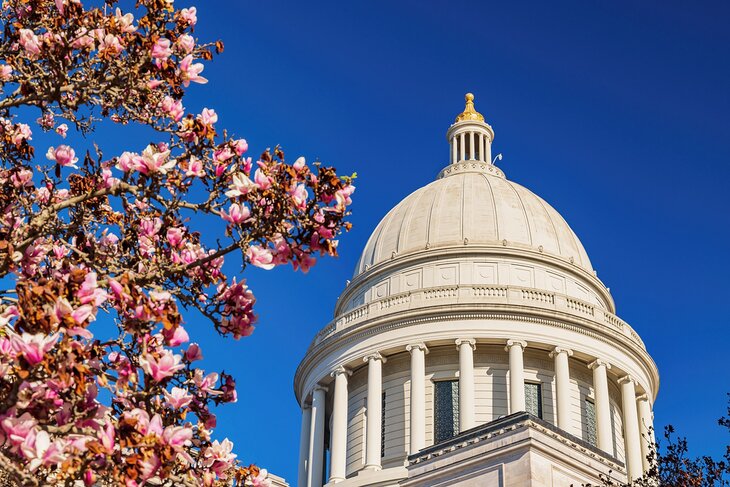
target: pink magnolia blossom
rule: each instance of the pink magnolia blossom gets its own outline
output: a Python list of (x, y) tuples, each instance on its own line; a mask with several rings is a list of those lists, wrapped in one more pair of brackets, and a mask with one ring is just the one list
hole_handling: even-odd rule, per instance
[(228, 214), (221, 209), (221, 218), (226, 221), (233, 224), (238, 224), (243, 222), (250, 218), (250, 211), (247, 206), (236, 203), (233, 203), (229, 208)]
[(97, 274), (94, 272), (89, 272), (86, 276), (84, 281), (77, 294), (77, 296), (82, 304), (91, 304), (97, 307), (104, 303), (108, 297), (108, 294), (102, 289), (98, 288), (97, 279)]
[(216, 391), (215, 386), (218, 380), (219, 376), (215, 371), (204, 376), (204, 372), (200, 369), (196, 369), (194, 374), (193, 381), (194, 383), (200, 390), (209, 394), (216, 395), (222, 392), (217, 390)]
[(46, 154), (46, 159), (54, 161), (63, 167), (69, 167), (78, 168), (75, 163), (79, 160), (75, 156), (75, 151), (70, 147), (66, 145), (61, 145), (56, 148), (50, 146)]
[(16, 188), (19, 188), (33, 185), (32, 179), (33, 175), (32, 171), (25, 169), (21, 169), (13, 174), (11, 177), (11, 181)]
[(107, 419), (106, 426), (99, 431), (99, 438), (103, 447), (110, 453), (114, 451), (115, 445), (115, 435), (116, 431), (113, 423)]
[(135, 159), (139, 157), (137, 154), (125, 151), (117, 160), (116, 168), (124, 172), (128, 172), (135, 168)]
[(293, 206), (297, 209), (301, 211), (305, 210), (307, 202), (309, 196), (306, 188), (304, 184), (298, 184), (290, 193), (292, 200)]
[(152, 145), (148, 145), (143, 152), (141, 157), (133, 158), (134, 165), (136, 170), (143, 174), (148, 175), (156, 173), (166, 174), (168, 170), (174, 168), (176, 164), (175, 159), (169, 159), (170, 152), (169, 150), (161, 151), (157, 151)]
[(12, 133), (11, 140), (16, 146), (20, 146), (23, 141), (27, 140), (31, 140), (32, 132), (30, 128), (27, 124), (20, 123), (16, 125), (15, 129)]
[(344, 208), (352, 203), (350, 196), (355, 190), (355, 186), (349, 185), (339, 190), (335, 194), (336, 203), (336, 208), (341, 211), (344, 211)]
[(195, 156), (191, 156), (185, 175), (193, 177), (205, 177), (205, 172), (203, 168), (203, 164), (201, 160)]
[(187, 34), (182, 34), (177, 40), (175, 44), (183, 53), (188, 54), (192, 52), (195, 46), (195, 40), (191, 35)]
[(171, 247), (175, 248), (179, 248), (183, 242), (184, 238), (184, 230), (178, 227), (174, 227), (167, 230), (166, 235), (167, 240)]
[(173, 387), (169, 393), (166, 389), (164, 392), (165, 399), (167, 404), (172, 408), (177, 409), (182, 409), (189, 405), (192, 402), (193, 396), (189, 394), (187, 389), (177, 387)]
[(211, 444), (204, 452), (202, 456), (202, 463), (217, 475), (222, 475), (233, 463), (235, 461), (236, 455), (232, 453), (233, 445), (234, 444), (227, 439), (225, 439), (221, 442), (215, 439)]
[(316, 258), (312, 257), (311, 255), (301, 251), (296, 252), (297, 259), (293, 263), (294, 269), (296, 270), (300, 269), (302, 272), (307, 273), (310, 268), (314, 266), (316, 262)]
[(124, 49), (124, 47), (117, 36), (112, 34), (107, 34), (100, 40), (99, 47), (99, 51), (103, 53), (112, 57), (117, 57)]
[(255, 172), (254, 176), (254, 180), (258, 188), (262, 190), (266, 190), (270, 188), (272, 183), (270, 178), (265, 175), (261, 168), (258, 168)]
[(216, 113), (213, 109), (203, 108), (202, 112), (196, 118), (200, 121), (205, 125), (213, 125), (218, 122), (218, 117)]
[(63, 138), (65, 138), (67, 134), (68, 129), (68, 125), (64, 123), (56, 127), (55, 132)]
[(181, 100), (176, 100), (169, 96), (166, 96), (161, 103), (160, 107), (163, 112), (168, 115), (174, 120), (178, 122), (182, 119), (185, 110), (182, 104)]
[[(140, 460), (138, 464), (141, 468), (141, 479), (139, 480), (145, 481), (154, 476), (161, 466), (161, 462), (157, 454), (152, 454), (152, 456), (148, 458), (144, 458)], [(136, 487), (140, 484), (135, 483), (131, 485), (128, 483), (127, 487)]]
[(155, 64), (160, 67), (162, 63), (166, 61), (172, 54), (171, 43), (169, 39), (162, 37), (155, 42), (152, 48), (150, 53), (152, 58), (155, 60)]
[(0, 81), (8, 81), (11, 77), (13, 71), (11, 66), (4, 64), (5, 65), (0, 65)]
[(232, 198), (238, 196), (246, 194), (256, 187), (256, 185), (249, 177), (242, 173), (235, 173), (232, 178), (232, 183), (229, 190), (225, 193), (228, 197)]
[(31, 366), (36, 365), (43, 361), (45, 355), (55, 344), (60, 337), (57, 333), (49, 336), (42, 333), (32, 334), (25, 332), (20, 335), (12, 335), (13, 346), (18, 354), (22, 355)]
[(246, 140), (244, 139), (238, 139), (233, 142), (233, 146), (234, 150), (239, 157), (243, 155), (248, 149), (248, 144)]
[(162, 436), (164, 442), (174, 449), (179, 451), (185, 446), (191, 444), (191, 441), (193, 432), (190, 427), (178, 426), (168, 426), (163, 432)]
[(203, 359), (202, 351), (200, 347), (197, 343), (191, 343), (187, 350), (185, 352), (185, 358), (190, 362), (198, 361)]
[(18, 418), (10, 416), (2, 420), (0, 424), (7, 438), (13, 446), (19, 446), (23, 443), (30, 432), (32, 430), (36, 427), (37, 423), (36, 419), (29, 413), (25, 412)]
[(204, 70), (204, 65), (201, 63), (193, 63), (193, 58), (191, 54), (189, 54), (180, 62), (179, 69), (179, 73), (183, 82), (183, 86), (188, 87), (191, 82), (202, 84), (206, 84), (208, 80), (199, 74)]
[(115, 19), (121, 31), (127, 33), (134, 32), (137, 28), (133, 25), (134, 19), (133, 13), (122, 14), (121, 9), (117, 7), (115, 13)]
[(61, 440), (51, 441), (47, 432), (42, 430), (37, 433), (32, 429), (21, 446), (21, 450), (26, 458), (31, 460), (27, 468), (31, 471), (35, 471), (42, 465), (49, 466), (58, 464), (64, 461), (67, 457), (63, 452), (65, 445)]
[(177, 326), (173, 331), (167, 329), (163, 330), (162, 335), (166, 340), (168, 345), (172, 347), (178, 346), (189, 341), (189, 336), (185, 329), (181, 326)]
[(19, 43), (28, 54), (32, 57), (39, 55), (41, 51), (41, 47), (39, 38), (32, 30), (28, 29), (19, 29)]
[(233, 152), (227, 147), (223, 147), (225, 148), (215, 150), (214, 153), (213, 158), (216, 163), (220, 164), (224, 163), (233, 157)]
[(273, 256), (270, 250), (260, 247), (261, 246), (251, 245), (246, 252), (246, 256), (251, 264), (255, 266), (266, 270), (270, 270), (276, 265), (272, 263), (273, 259)]
[(163, 222), (158, 218), (151, 219), (147, 218), (140, 221), (140, 233), (146, 236), (151, 237), (157, 234), (161, 228)]
[(304, 157), (301, 157), (297, 158), (293, 165), (293, 167), (297, 172), (301, 171), (305, 166), (306, 168), (306, 160)]
[(258, 475), (251, 479), (251, 483), (252, 487), (271, 487), (272, 485), (271, 480), (267, 478), (268, 476), (268, 471), (265, 469), (260, 469)]
[(180, 17), (186, 22), (193, 27), (197, 22), (197, 11), (196, 7), (191, 7), (189, 8), (183, 8), (180, 12)]
[(157, 382), (159, 382), (173, 375), (178, 371), (186, 367), (180, 363), (181, 356), (176, 354), (174, 356), (170, 350), (164, 350), (159, 359), (155, 359), (152, 355), (145, 353), (140, 359), (140, 364), (143, 370)]

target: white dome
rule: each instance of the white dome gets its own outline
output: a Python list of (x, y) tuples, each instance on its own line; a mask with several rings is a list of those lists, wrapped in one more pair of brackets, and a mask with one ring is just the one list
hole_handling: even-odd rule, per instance
[(439, 174), (439, 179), (417, 190), (405, 198), (384, 217), (371, 236), (363, 252), (355, 271), (355, 276), (381, 263), (403, 255), (427, 249), (437, 251), (446, 247), (481, 246), (517, 247), (562, 258), (592, 273), (593, 269), (584, 247), (560, 214), (541, 198), (522, 186), (506, 179), (501, 171), (491, 164), (462, 163), (451, 165)]

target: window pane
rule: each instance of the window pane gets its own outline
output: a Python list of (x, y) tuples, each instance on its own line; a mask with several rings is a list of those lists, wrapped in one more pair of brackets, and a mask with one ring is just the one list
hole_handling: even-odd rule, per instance
[(585, 400), (586, 420), (586, 436), (585, 440), (592, 445), (596, 446), (597, 442), (596, 425), (596, 418), (595, 405), (593, 401), (587, 399)]
[(458, 398), (459, 394), (458, 385), (458, 381), (439, 381), (434, 383), (435, 398), (434, 425), (434, 433), (435, 439), (434, 444), (448, 439), (458, 434), (459, 430), (458, 426), (459, 420), (459, 407)]
[(526, 411), (531, 414), (540, 418), (542, 418), (542, 403), (541, 384), (531, 383), (525, 383), (525, 389)]

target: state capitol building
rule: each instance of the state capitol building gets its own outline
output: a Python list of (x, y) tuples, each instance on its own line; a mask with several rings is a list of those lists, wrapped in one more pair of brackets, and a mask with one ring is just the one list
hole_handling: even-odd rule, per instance
[(537, 195), (511, 180), (492, 162), (493, 129), (475, 109), (473, 95), (467, 94), (465, 108), (448, 130), (449, 160), (434, 181), (407, 196), (380, 221), (364, 248), (353, 277), (335, 305), (335, 318), (317, 333), (295, 373), (294, 388), (302, 413), (298, 487), (423, 486), (578, 486), (585, 483), (600, 484), (601, 474), (622, 482), (640, 477), (646, 469), (653, 407), (659, 384), (658, 369), (635, 330), (619, 317), (611, 293), (597, 277), (582, 243), (559, 213)]

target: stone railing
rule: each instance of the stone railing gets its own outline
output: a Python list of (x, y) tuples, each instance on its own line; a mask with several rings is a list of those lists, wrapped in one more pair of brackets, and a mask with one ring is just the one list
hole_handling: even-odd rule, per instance
[(645, 349), (643, 342), (635, 331), (624, 321), (598, 306), (566, 295), (536, 289), (513, 286), (485, 285), (451, 285), (410, 291), (389, 296), (358, 307), (335, 319), (322, 329), (316, 336), (309, 348), (314, 347), (336, 332), (355, 326), (364, 321), (398, 312), (445, 304), (464, 304), (495, 303), (558, 311), (597, 323), (623, 335)]

